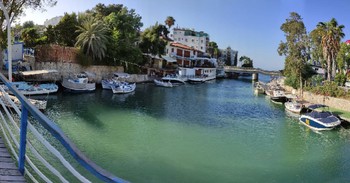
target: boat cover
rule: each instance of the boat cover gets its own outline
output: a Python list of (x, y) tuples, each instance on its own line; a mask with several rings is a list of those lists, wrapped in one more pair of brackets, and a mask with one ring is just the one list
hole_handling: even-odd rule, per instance
[(310, 109), (315, 109), (319, 108), (328, 107), (328, 106), (321, 104), (314, 104), (307, 107)]
[(322, 112), (312, 111), (311, 113), (307, 114), (307, 115), (324, 123), (332, 123), (338, 121), (338, 118), (334, 116), (333, 115), (331, 112)]

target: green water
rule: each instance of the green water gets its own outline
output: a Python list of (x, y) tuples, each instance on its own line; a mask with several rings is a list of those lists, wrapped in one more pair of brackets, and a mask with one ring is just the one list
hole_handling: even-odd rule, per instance
[(297, 118), (289, 117), (282, 106), (271, 103), (264, 95), (254, 96), (252, 84), (249, 80), (218, 80), (213, 82), (197, 85), (188, 84), (173, 88), (166, 88), (156, 87), (152, 84), (139, 84), (134, 94), (117, 95), (107, 90), (98, 90), (94, 93), (80, 94), (58, 93), (57, 98), (49, 99), (49, 106), (46, 114), (56, 122), (73, 142), (92, 160), (102, 167), (121, 178), (134, 182), (165, 182), (169, 183), (190, 182), (334, 182), (350, 182), (350, 130), (340, 128), (330, 132), (315, 133), (299, 123)]

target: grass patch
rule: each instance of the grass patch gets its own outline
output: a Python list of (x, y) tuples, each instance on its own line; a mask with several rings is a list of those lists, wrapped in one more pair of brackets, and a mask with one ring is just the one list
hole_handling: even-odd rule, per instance
[(347, 119), (350, 119), (350, 112), (334, 108), (330, 107), (329, 110), (335, 114), (340, 115), (338, 116), (343, 117)]

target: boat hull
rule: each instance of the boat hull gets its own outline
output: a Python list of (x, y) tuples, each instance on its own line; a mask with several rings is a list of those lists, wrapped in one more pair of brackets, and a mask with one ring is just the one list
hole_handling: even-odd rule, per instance
[(122, 94), (134, 92), (136, 88), (136, 84), (135, 83), (133, 84), (121, 85), (117, 87), (112, 87), (112, 89), (113, 93), (118, 94)]
[(331, 130), (337, 126), (340, 125), (341, 122), (340, 121), (329, 124), (325, 124), (317, 120), (305, 115), (302, 115), (299, 119), (300, 122), (310, 128), (317, 131), (327, 130)]
[(73, 83), (69, 81), (67, 80), (69, 79), (64, 79), (62, 83), (62, 85), (66, 90), (67, 91), (75, 93), (90, 92), (95, 91), (96, 87), (96, 84), (94, 83)]
[(300, 114), (300, 113), (303, 108), (303, 106), (299, 103), (287, 102), (284, 104), (286, 109), (287, 110), (294, 113)]
[(271, 101), (275, 103), (282, 104), (286, 102), (286, 97), (282, 96), (284, 97), (274, 97), (270, 96)]

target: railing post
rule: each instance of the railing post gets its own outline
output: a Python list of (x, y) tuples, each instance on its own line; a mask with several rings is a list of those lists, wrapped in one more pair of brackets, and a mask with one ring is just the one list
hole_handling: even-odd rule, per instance
[(20, 133), (20, 144), (18, 166), (19, 170), (22, 175), (24, 174), (25, 157), (26, 147), (26, 143), (27, 127), (28, 111), (22, 103), (21, 109), (22, 108), (21, 112), (21, 116)]

